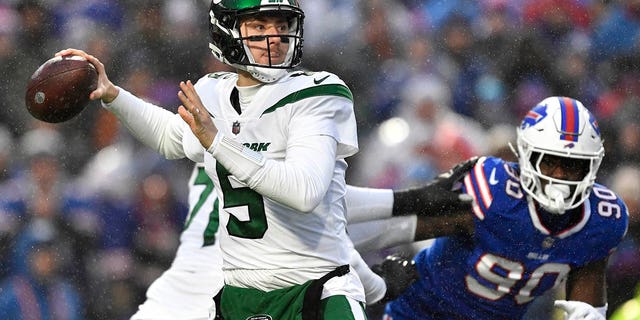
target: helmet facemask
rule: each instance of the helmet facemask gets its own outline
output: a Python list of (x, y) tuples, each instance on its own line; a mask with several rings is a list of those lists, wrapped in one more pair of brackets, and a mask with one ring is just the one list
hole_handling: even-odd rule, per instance
[[(303, 26), (304, 14), (295, 1), (290, 1), (291, 5), (281, 4), (269, 4), (261, 5), (259, 0), (244, 6), (233, 1), (214, 1), (211, 6), (210, 15), (210, 32), (211, 38), (210, 47), (214, 55), (221, 61), (238, 69), (249, 72), (254, 78), (262, 82), (273, 82), (283, 77), (291, 69), (299, 65), (301, 61), (303, 40)], [(251, 19), (257, 19), (264, 17), (283, 17), (287, 22), (289, 31), (285, 34), (252, 36), (243, 35), (241, 29), (241, 22)], [(279, 37), (281, 42), (289, 44), (284, 59), (280, 64), (272, 60), (270, 40)], [(266, 64), (257, 63), (250, 50), (251, 45), (261, 45), (266, 48), (269, 60)]]
[[(588, 197), (595, 182), (597, 172), (604, 155), (604, 150), (595, 118), (589, 112), (581, 103), (576, 100), (562, 97), (553, 97), (544, 100), (528, 113), (518, 131), (517, 147), (521, 174), (521, 184), (524, 190), (547, 211), (556, 214), (562, 214), (581, 205)], [(544, 174), (541, 168), (544, 161), (549, 168), (549, 162), (561, 166), (565, 172), (573, 172), (573, 176), (580, 178), (570, 180), (555, 178)]]

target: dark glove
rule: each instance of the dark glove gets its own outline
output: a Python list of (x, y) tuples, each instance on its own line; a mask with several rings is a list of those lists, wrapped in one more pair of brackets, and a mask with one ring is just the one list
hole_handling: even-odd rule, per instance
[(394, 254), (386, 257), (384, 261), (380, 264), (373, 265), (370, 269), (384, 279), (387, 288), (385, 295), (378, 303), (385, 303), (396, 298), (419, 277), (414, 261), (409, 257), (402, 254)]
[(409, 215), (414, 214), (432, 216), (439, 216), (471, 209), (473, 199), (469, 195), (461, 194), (459, 189), (460, 181), (476, 164), (478, 157), (473, 157), (463, 162), (456, 164), (453, 168), (439, 176), (425, 186), (394, 191), (393, 215)]

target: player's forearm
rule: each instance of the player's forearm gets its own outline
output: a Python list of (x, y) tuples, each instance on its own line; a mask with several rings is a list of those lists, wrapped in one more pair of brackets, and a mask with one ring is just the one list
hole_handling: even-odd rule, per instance
[(414, 242), (417, 225), (417, 216), (401, 216), (384, 219), (367, 221), (358, 223), (352, 223), (347, 226), (349, 237), (356, 249), (360, 252), (368, 252), (370, 251), (384, 249)]
[(606, 273), (607, 259), (606, 258), (591, 263), (578, 269), (572, 270), (569, 275), (567, 283), (567, 290), (566, 294), (567, 300), (572, 300), (585, 302), (597, 307), (603, 306), (607, 304), (606, 291)]
[(185, 157), (182, 146), (183, 121), (176, 115), (165, 109), (147, 102), (120, 88), (120, 91), (115, 100), (108, 104), (102, 105), (116, 115), (122, 124), (141, 142), (169, 159), (176, 159)]
[(453, 214), (449, 216), (432, 217), (426, 216), (418, 216), (418, 220), (415, 233), (415, 241), (425, 240), (443, 236), (456, 235), (464, 235), (468, 236), (473, 234), (474, 230), (473, 217), (470, 213), (463, 213), (459, 214)]
[(348, 210), (347, 211), (347, 219), (348, 223), (357, 223), (366, 221), (390, 218), (392, 213), (392, 208), (394, 201), (393, 191), (390, 189), (378, 189), (359, 187), (347, 185), (347, 190), (345, 198)]
[(219, 134), (209, 151), (232, 175), (252, 189), (272, 200), (302, 212), (309, 212), (316, 208), (324, 198), (331, 182), (336, 164), (335, 156), (336, 150), (335, 142), (331, 137), (323, 136), (313, 139), (308, 139), (304, 145), (290, 146), (287, 150), (287, 155), (284, 161), (268, 159), (261, 154)]

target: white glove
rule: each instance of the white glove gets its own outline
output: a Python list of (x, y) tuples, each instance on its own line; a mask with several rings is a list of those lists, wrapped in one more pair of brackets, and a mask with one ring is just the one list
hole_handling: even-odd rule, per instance
[(607, 306), (597, 308), (585, 302), (577, 301), (557, 300), (554, 302), (554, 306), (561, 309), (565, 312), (565, 320), (606, 320), (606, 310)]

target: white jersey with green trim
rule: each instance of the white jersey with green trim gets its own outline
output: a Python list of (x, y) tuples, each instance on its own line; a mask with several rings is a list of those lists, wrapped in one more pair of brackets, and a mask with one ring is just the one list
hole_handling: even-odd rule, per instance
[[(214, 182), (220, 201), (220, 240), (224, 261), (225, 279), (228, 271), (248, 271), (247, 281), (255, 274), (262, 272), (255, 281), (259, 283), (265, 273), (285, 278), (280, 283), (295, 282), (296, 274), (317, 278), (340, 265), (348, 264), (351, 256), (350, 248), (343, 244), (346, 223), (344, 196), (346, 192), (345, 173), (347, 166), (345, 158), (357, 152), (357, 133), (351, 92), (337, 76), (326, 72), (310, 73), (294, 72), (274, 83), (262, 85), (249, 105), (240, 113), (234, 108), (231, 99), (238, 78), (236, 73), (215, 73), (204, 77), (197, 82), (196, 89), (220, 133), (271, 160), (283, 162), (287, 160), (288, 149), (315, 136), (329, 136), (337, 141), (335, 164), (328, 190), (319, 205), (309, 213), (300, 212), (261, 195), (237, 179), (209, 153), (205, 153), (204, 160), (207, 172)], [(190, 135), (185, 135), (185, 153), (189, 154), (189, 145), (197, 145), (197, 141), (187, 141)]]
[(213, 183), (204, 170), (204, 165), (200, 163), (195, 165), (189, 181), (189, 212), (180, 239), (180, 245), (170, 268), (152, 283), (146, 293), (146, 299), (130, 320), (142, 320), (147, 319), (166, 320), (183, 319), (204, 320), (208, 319), (212, 298), (224, 285), (224, 280), (222, 272), (222, 258), (218, 240), (218, 224), (217, 195), (214, 189)]
[(192, 270), (198, 268), (205, 268), (213, 270), (221, 270), (222, 265), (220, 247), (218, 241), (218, 227), (219, 223), (217, 194), (214, 189), (214, 184), (205, 172), (203, 164), (200, 163), (195, 165), (188, 183), (189, 210), (182, 233), (180, 237), (180, 245), (177, 250), (175, 258), (171, 267), (186, 270)]

